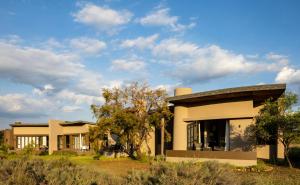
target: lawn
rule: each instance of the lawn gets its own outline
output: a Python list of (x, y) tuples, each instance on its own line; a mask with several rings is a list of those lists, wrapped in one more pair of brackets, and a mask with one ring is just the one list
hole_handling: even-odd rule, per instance
[[(289, 185), (300, 184), (300, 169), (289, 169), (288, 167), (271, 165), (260, 161), (258, 166), (247, 168), (239, 168), (212, 162), (198, 164), (188, 163), (177, 163), (179, 164), (152, 161), (151, 162), (142, 162), (126, 158), (114, 158), (100, 157), (99, 161), (90, 156), (63, 156), (59, 155), (41, 156), (36, 156), (32, 155), (28, 157), (13, 155), (2, 161), (0, 167), (0, 184), (2, 182), (23, 185), (26, 180), (30, 180), (26, 184), (40, 184), (41, 182), (45, 184), (85, 184), (89, 185), (93, 182), (98, 182), (95, 184), (159, 184), (163, 185), (200, 184), (220, 184), (218, 185), (234, 184), (238, 185), (245, 184), (253, 184), (261, 185), (276, 184)], [(65, 179), (69, 179), (67, 182)]]
[[(123, 176), (127, 175), (129, 171), (136, 170), (145, 170), (145, 171), (149, 170), (150, 166), (150, 162), (142, 162), (128, 158), (112, 158), (102, 157), (98, 160), (94, 160), (92, 156), (72, 156), (68, 157), (65, 157), (74, 163), (88, 168), (99, 172), (103, 172), (110, 175), (119, 176)], [(282, 178), (288, 181), (294, 179), (294, 178), (299, 179), (299, 185), (300, 183), (300, 169), (295, 168), (293, 169), (283, 166), (279, 166), (268, 164), (260, 160), (256, 169), (260, 169), (260, 172), (241, 172), (237, 168), (236, 173), (242, 176), (247, 177), (259, 178), (261, 177), (273, 179), (280, 179)], [(46, 160), (53, 160), (61, 158), (65, 156), (53, 155), (49, 155), (47, 156), (33, 156), (36, 158), (40, 158)], [(267, 171), (263, 171), (264, 168)]]
[(74, 163), (80, 165), (84, 166), (92, 170), (94, 170), (100, 172), (104, 172), (104, 173), (118, 176), (122, 176), (126, 175), (129, 171), (134, 170), (148, 170), (150, 165), (148, 162), (142, 162), (128, 158), (124, 157), (125, 158), (114, 158), (102, 157), (98, 160), (94, 160), (92, 156), (70, 156), (68, 157), (56, 155), (47, 155), (45, 156), (34, 156), (34, 158), (38, 158), (46, 160), (52, 160), (59, 159), (63, 157), (68, 159)]

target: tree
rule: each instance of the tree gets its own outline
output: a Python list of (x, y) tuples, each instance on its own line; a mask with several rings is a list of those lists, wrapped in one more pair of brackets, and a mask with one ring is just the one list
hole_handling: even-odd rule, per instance
[(288, 164), (292, 169), (292, 164), (289, 158), (290, 144), (298, 138), (300, 137), (300, 111), (293, 111), (292, 108), (297, 102), (297, 95), (291, 93), (287, 93), (274, 102), (272, 99), (268, 99), (265, 103), (263, 108), (260, 111), (258, 116), (256, 116), (256, 123), (254, 131), (255, 131), (257, 138), (267, 142), (280, 140), (279, 141), (283, 144), (284, 148), (284, 155)]
[[(141, 158), (142, 154), (141, 146), (145, 143), (148, 149), (148, 154), (152, 153), (151, 152), (148, 142), (150, 134), (156, 128), (161, 128), (161, 119), (169, 120), (172, 115), (168, 108), (168, 104), (166, 100), (167, 94), (165, 90), (159, 89), (152, 90), (147, 84), (140, 84), (136, 82), (122, 88), (104, 89), (102, 94), (105, 102), (102, 106), (92, 105), (91, 108), (97, 120), (97, 127), (91, 130), (94, 138), (104, 139), (108, 133), (109, 133), (118, 137), (117, 144), (121, 146), (128, 155), (133, 158)], [(169, 133), (165, 132), (166, 136), (169, 136)]]

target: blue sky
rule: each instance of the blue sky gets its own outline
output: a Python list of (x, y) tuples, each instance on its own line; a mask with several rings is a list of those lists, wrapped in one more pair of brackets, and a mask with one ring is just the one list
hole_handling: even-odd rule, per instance
[(195, 92), (229, 87), (270, 83), (287, 83), (289, 90), (300, 93), (300, 36), (300, 24), (299, 1), (262, 0), (252, 1), (184, 1), (123, 1), (117, 0), (95, 1), (52, 1), (10, 0), (12, 1), (0, 1), (0, 129), (15, 121), (32, 122), (45, 122), (49, 119), (78, 120), (94, 120), (88, 106), (93, 103), (102, 104), (101, 89), (121, 86), (131, 81), (146, 81), (154, 88), (164, 87), (171, 95), (174, 88), (180, 86), (192, 87)]

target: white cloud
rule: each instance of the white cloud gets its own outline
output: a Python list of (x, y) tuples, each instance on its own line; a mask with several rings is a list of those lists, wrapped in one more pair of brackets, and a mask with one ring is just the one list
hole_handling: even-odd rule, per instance
[(44, 48), (51, 49), (59, 48), (63, 48), (65, 47), (64, 44), (63, 44), (54, 38), (50, 38), (44, 43), (42, 44), (46, 47)]
[(97, 96), (92, 96), (84, 94), (80, 94), (66, 89), (61, 91), (60, 91), (56, 96), (57, 99), (63, 101), (69, 101), (75, 104), (76, 105), (80, 105), (87, 104), (85, 105), (97, 104), (101, 104), (104, 102), (103, 97)]
[(159, 60), (165, 61), (163, 63), (169, 65), (167, 74), (185, 83), (193, 83), (206, 81), (227, 76), (234, 74), (249, 74), (261, 72), (276, 72), (286, 65), (286, 62), (282, 62), (282, 57), (280, 62), (277, 55), (276, 62), (273, 58), (268, 61), (260, 61), (256, 58), (252, 59), (242, 54), (238, 54), (215, 45), (210, 45), (203, 47), (201, 47), (196, 44), (182, 41), (177, 39), (172, 38), (163, 40), (157, 45), (152, 48), (152, 55)]
[(81, 74), (81, 78), (77, 80), (75, 87), (74, 85), (74, 89), (77, 92), (89, 95), (98, 96), (100, 95), (101, 89), (106, 83), (110, 83), (108, 82), (104, 83), (104, 80), (101, 75), (94, 72), (88, 71), (90, 72), (83, 73)]
[(70, 46), (81, 53), (92, 55), (94, 55), (98, 54), (107, 47), (105, 42), (95, 39), (84, 37), (80, 37), (78, 38), (74, 38), (70, 40)]
[(21, 46), (3, 42), (0, 42), (0, 78), (5, 78), (11, 80), (15, 82), (27, 84), (40, 88), (49, 83), (49, 80), (51, 80), (51, 84), (55, 86), (64, 86), (75, 77), (83, 71), (85, 71), (84, 67), (79, 61), (79, 56), (69, 53), (57, 53), (52, 51), (29, 47), (23, 47)]
[(193, 22), (187, 25), (185, 25), (178, 23), (179, 17), (177, 16), (173, 16), (169, 14), (170, 10), (169, 8), (160, 8), (153, 11), (151, 12), (144, 17), (140, 18), (138, 21), (140, 24), (148, 26), (164, 26), (169, 28), (173, 31), (178, 31), (176, 32), (184, 31), (187, 29), (193, 28), (196, 24), (197, 23)]
[(169, 84), (160, 84), (162, 85), (158, 85), (153, 88), (156, 89), (162, 89), (166, 90), (166, 91), (169, 96), (173, 96), (174, 94), (174, 89), (178, 87), (180, 84), (171, 85)]
[(287, 66), (283, 68), (282, 69), (277, 75), (275, 81), (279, 83), (283, 83), (298, 84), (300, 85), (300, 69), (295, 69), (291, 67)]
[(139, 71), (144, 70), (146, 64), (143, 61), (134, 59), (130, 60), (121, 59), (117, 59), (117, 60), (112, 61), (111, 70), (120, 71)]
[(0, 117), (20, 118), (21, 117), (41, 117), (45, 116), (49, 113), (50, 113), (53, 107), (53, 105), (48, 99), (42, 98), (37, 99), (33, 97), (29, 96), (25, 94), (19, 94), (15, 93), (17, 94), (11, 94), (1, 95), (0, 98)]
[(33, 93), (40, 96), (48, 94), (48, 95), (54, 92), (52, 91), (56, 89), (50, 84), (46, 84), (44, 87), (39, 89), (40, 88), (35, 88), (33, 89)]
[(162, 40), (159, 44), (153, 47), (152, 52), (154, 56), (172, 58), (177, 57), (188, 56), (192, 56), (198, 53), (198, 46), (195, 44), (181, 41), (177, 39), (171, 39), (173, 38), (170, 39), (166, 39)]
[(63, 108), (62, 106), (62, 111), (65, 112), (74, 112), (82, 110), (82, 108), (78, 106), (64, 106)]
[(125, 40), (121, 43), (121, 47), (126, 48), (136, 48), (140, 49), (151, 48), (153, 47), (154, 43), (157, 39), (160, 36), (157, 34), (153, 34), (155, 35), (152, 35), (148, 37), (139, 37), (135, 39), (131, 39), (131, 40), (129, 39)]
[(76, 22), (79, 22), (96, 28), (100, 31), (104, 31), (110, 33), (115, 32), (118, 28), (118, 27), (128, 23), (131, 19), (133, 15), (132, 14), (132, 13), (127, 10), (123, 10), (119, 11), (105, 7), (99, 6), (92, 4), (88, 3), (83, 6), (79, 11), (74, 14), (73, 15), (75, 19)]
[(66, 111), (71, 111), (70, 107), (65, 107), (65, 105), (81, 107), (85, 109), (94, 103), (99, 104), (103, 104), (103, 99), (101, 96), (101, 88), (112, 85), (110, 81), (105, 81), (100, 74), (88, 69), (81, 62), (81, 58), (78, 53), (71, 51), (51, 50), (14, 44), (5, 40), (0, 40), (0, 78), (15, 83), (25, 84), (33, 87), (32, 94), (9, 94), (0, 96), (0, 117), (4, 118), (31, 118), (55, 116), (61, 113), (63, 109)]

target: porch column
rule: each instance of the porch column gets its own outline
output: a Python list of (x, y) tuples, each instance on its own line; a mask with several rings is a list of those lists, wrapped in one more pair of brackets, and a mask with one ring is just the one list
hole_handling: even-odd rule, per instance
[[(188, 109), (185, 105), (179, 104), (175, 104), (174, 107), (174, 116), (173, 135), (173, 150), (187, 150), (187, 123), (183, 120), (188, 117)], [(175, 96), (178, 96), (192, 93), (192, 89), (190, 88), (176, 88), (175, 91)]]
[(161, 154), (163, 157), (164, 153), (164, 135), (165, 129), (164, 131), (165, 127), (165, 121), (163, 117), (161, 120)]
[(79, 137), (79, 148), (81, 151), (82, 147), (82, 136), (80, 132)]
[(229, 144), (230, 140), (229, 142), (230, 136), (230, 129), (229, 120), (226, 120), (225, 135), (225, 151), (229, 151)]
[(208, 146), (208, 138), (207, 127), (207, 123), (208, 122), (204, 121), (204, 148), (207, 148)]
[(198, 141), (200, 145), (200, 147), (202, 147), (201, 144), (202, 146), (201, 135), (201, 121), (199, 121), (198, 124)]

